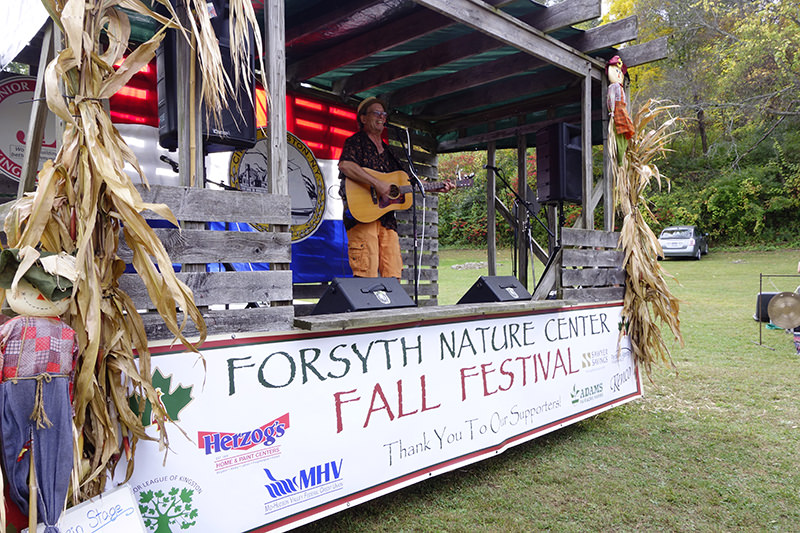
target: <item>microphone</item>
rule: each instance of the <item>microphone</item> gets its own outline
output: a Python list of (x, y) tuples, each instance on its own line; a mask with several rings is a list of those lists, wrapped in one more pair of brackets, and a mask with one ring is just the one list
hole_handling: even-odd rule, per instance
[(501, 169), (497, 167), (490, 165), (486, 164), (488, 165), (483, 165), (483, 167), (484, 169), (491, 170), (497, 173), (497, 172), (501, 171)]
[(166, 163), (171, 166), (173, 172), (178, 173), (179, 171), (179, 167), (177, 162), (165, 155), (161, 155), (159, 158), (162, 162)]

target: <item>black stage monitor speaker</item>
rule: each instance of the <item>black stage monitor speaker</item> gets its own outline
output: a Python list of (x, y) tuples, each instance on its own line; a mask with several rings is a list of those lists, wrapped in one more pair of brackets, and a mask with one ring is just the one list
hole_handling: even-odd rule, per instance
[(768, 306), (773, 297), (779, 293), (777, 292), (763, 292), (757, 294), (756, 309), (754, 316), (753, 315), (754, 320), (761, 322), (770, 322), (768, 310)]
[[(221, 124), (215, 126), (213, 118), (206, 119), (205, 109), (202, 109), (198, 119), (203, 121), (203, 141), (206, 152), (229, 151), (250, 148), (256, 144), (255, 110), (249, 95), (255, 98), (254, 76), (245, 81), (250, 87), (239, 87), (234, 100), (228, 102), (228, 108), (222, 111)], [(162, 147), (174, 151), (178, 146), (177, 84), (177, 36), (175, 30), (168, 30), (157, 52), (157, 84), (159, 99), (159, 142)], [(233, 69), (230, 57), (230, 46), (228, 22), (229, 10), (228, 0), (214, 0), (208, 4), (214, 6), (212, 25), (218, 38), (223, 65), (233, 84)], [(251, 44), (250, 69), (254, 73), (253, 37), (251, 33), (250, 40)]]
[(536, 135), (537, 175), (537, 198), (540, 203), (550, 203), (566, 201), (580, 204), (582, 200), (582, 152), (581, 131), (580, 127), (565, 123), (557, 123), (538, 131)]
[(481, 276), (458, 302), (458, 304), (473, 303), (519, 301), (531, 299), (531, 295), (515, 276)]
[(397, 308), (415, 307), (414, 302), (402, 287), (397, 278), (334, 278), (324, 294), (320, 299), (311, 314), (313, 315), (359, 311), (366, 311)]

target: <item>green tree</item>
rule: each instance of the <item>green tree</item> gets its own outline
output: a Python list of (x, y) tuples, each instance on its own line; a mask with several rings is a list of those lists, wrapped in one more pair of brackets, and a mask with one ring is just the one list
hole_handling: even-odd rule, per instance
[(196, 524), (198, 513), (197, 509), (193, 507), (192, 502), (194, 491), (190, 489), (179, 489), (174, 487), (166, 494), (161, 490), (155, 492), (151, 490), (142, 492), (139, 501), (139, 507), (146, 527), (155, 533), (172, 533), (171, 526), (177, 526), (182, 530), (188, 529)]

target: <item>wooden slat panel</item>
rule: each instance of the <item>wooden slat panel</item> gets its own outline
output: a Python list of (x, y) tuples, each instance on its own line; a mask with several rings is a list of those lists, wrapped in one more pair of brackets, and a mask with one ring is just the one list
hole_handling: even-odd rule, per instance
[[(138, 188), (145, 202), (152, 203), (163, 203), (169, 206), (179, 221), (220, 222), (237, 222), (291, 225), (290, 211), (291, 201), (289, 195), (276, 195), (253, 192), (229, 191), (184, 187), (152, 186), (149, 191), (140, 186)], [(153, 213), (145, 212), (146, 218), (159, 218)]]
[[(418, 288), (418, 294), (420, 297), (425, 296), (429, 296), (434, 297), (438, 295), (438, 284), (426, 283), (421, 282)], [(413, 300), (414, 288), (413, 284), (409, 282), (410, 283), (402, 285), (402, 286)]]
[(624, 259), (624, 252), (613, 250), (575, 249), (566, 248), (562, 250), (562, 267), (581, 267), (586, 266), (609, 267), (620, 267)]
[[(438, 252), (439, 248), (438, 240), (434, 239), (429, 239), (426, 234), (424, 245), (424, 252)], [(400, 242), (401, 250), (407, 251), (413, 250), (413, 238), (408, 236), (400, 235)]]
[[(439, 267), (439, 258), (438, 254), (431, 254), (425, 253), (421, 255), (421, 263), (422, 267)], [(404, 265), (413, 265), (413, 251), (411, 252), (404, 253), (402, 254)], [(420, 260), (420, 257), (417, 257), (418, 261)]]
[(563, 289), (562, 299), (566, 300), (570, 300), (582, 302), (599, 302), (623, 300), (625, 289), (621, 287), (616, 288), (606, 287), (603, 288)]
[[(209, 335), (233, 333), (271, 331), (286, 331), (292, 328), (294, 317), (294, 311), (292, 306), (275, 306), (249, 309), (226, 310), (222, 311), (208, 310), (203, 313)], [(162, 339), (171, 339), (173, 335), (164, 324), (162, 318), (156, 313), (142, 313), (142, 317), (147, 335), (149, 340)], [(188, 337), (196, 337), (198, 331), (190, 321), (184, 331)]]
[(562, 246), (567, 247), (592, 247), (609, 248), (613, 249), (616, 248), (619, 240), (619, 232), (608, 232), (582, 229), (568, 228), (562, 228)]
[[(438, 211), (429, 208), (424, 210), (424, 215), (426, 226), (429, 225), (438, 224)], [(411, 223), (413, 216), (411, 209), (408, 210), (396, 212), (396, 217), (398, 221)], [(421, 225), (423, 214), (421, 204), (417, 206), (417, 217), (418, 225)]]
[[(289, 263), (291, 259), (291, 233), (261, 232), (218, 231), (185, 229), (181, 231), (174, 229), (159, 229), (154, 230), (174, 263), (214, 263), (237, 262), (256, 262)], [(127, 264), (132, 261), (132, 253), (122, 238), (118, 254)]]
[[(205, 306), (217, 304), (259, 302), (290, 301), (292, 297), (291, 280), (291, 271), (281, 271), (233, 272), (216, 272), (178, 273), (177, 277), (193, 291), (196, 305)], [(120, 286), (133, 300), (137, 308), (152, 308), (149, 297), (143, 283), (137, 274), (124, 274), (120, 279)]]
[(614, 268), (583, 268), (579, 269), (564, 269), (562, 272), (562, 286), (567, 287), (604, 287), (614, 285), (623, 285), (625, 281), (625, 273), (622, 269)]
[[(420, 278), (419, 276), (420, 282), (425, 281), (438, 281), (438, 269), (420, 269), (419, 272)], [(413, 267), (408, 267), (403, 269), (401, 276), (401, 280), (413, 281)]]
[[(424, 227), (424, 234), (426, 238), (438, 238), (438, 225), (430, 225), (426, 223)], [(398, 228), (397, 230), (399, 235), (413, 235), (413, 224), (398, 222)], [(421, 216), (418, 216), (417, 231), (421, 235), (423, 230), (423, 226), (421, 222)]]

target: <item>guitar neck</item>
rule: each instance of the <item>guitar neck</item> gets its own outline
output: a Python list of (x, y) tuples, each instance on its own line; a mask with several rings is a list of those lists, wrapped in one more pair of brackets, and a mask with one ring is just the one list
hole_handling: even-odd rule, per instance
[[(426, 191), (435, 191), (443, 188), (443, 182), (429, 182), (425, 181), (427, 182), (422, 182), (422, 188)], [(454, 181), (455, 187), (460, 187), (469, 186), (473, 183), (471, 179), (467, 178)], [(413, 185), (405, 185), (399, 187), (400, 193), (404, 194), (407, 193), (413, 192)]]

